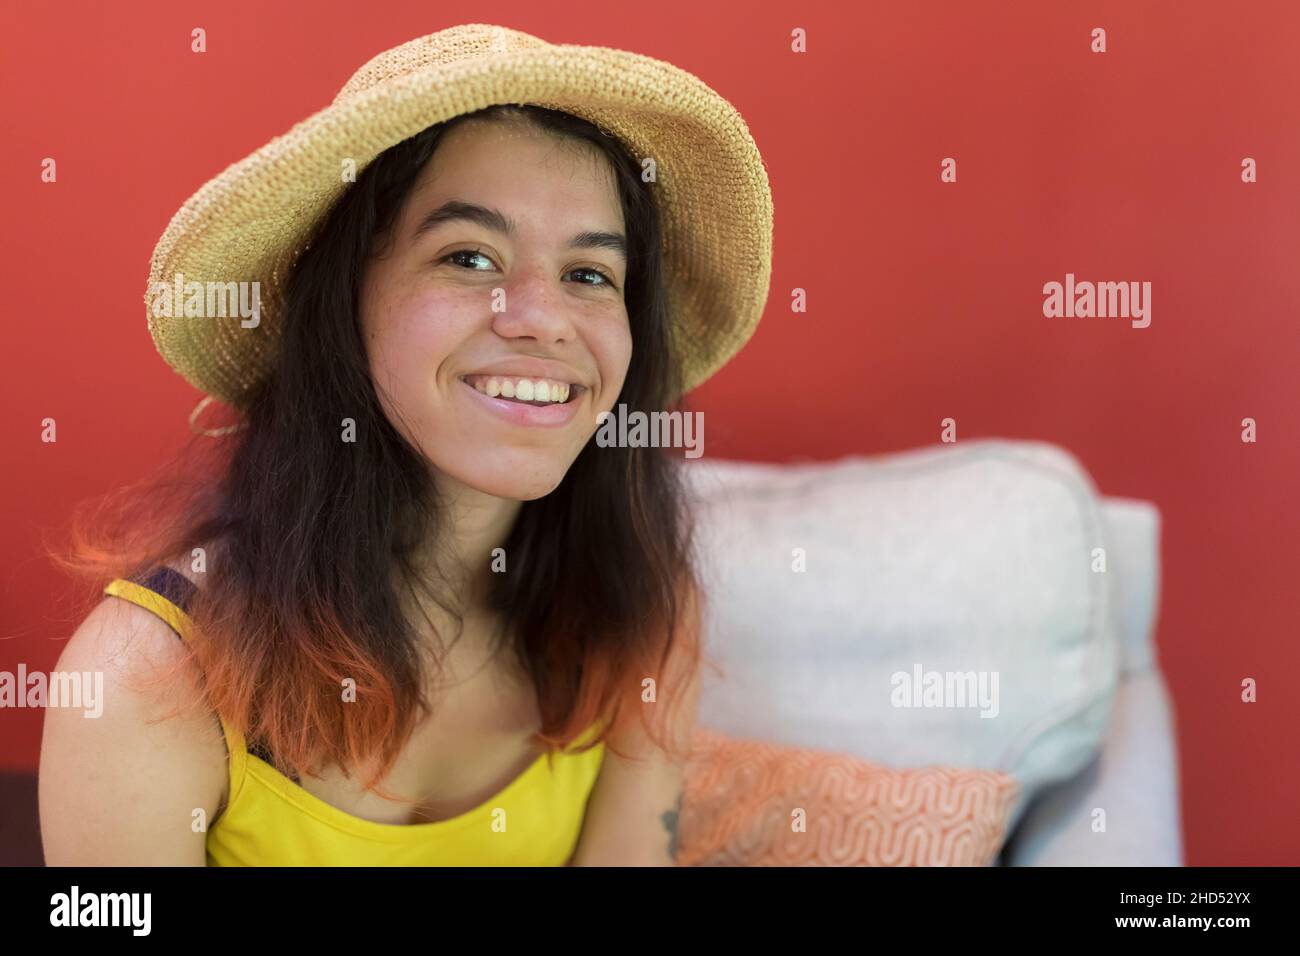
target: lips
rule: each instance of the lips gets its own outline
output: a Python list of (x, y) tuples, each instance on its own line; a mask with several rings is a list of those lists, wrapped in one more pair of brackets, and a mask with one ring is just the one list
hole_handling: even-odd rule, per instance
[(556, 428), (565, 426), (577, 416), (581, 397), (587, 392), (585, 388), (573, 387), (568, 401), (560, 403), (552, 402), (541, 403), (520, 401), (491, 396), (479, 391), (461, 377), (458, 381), (466, 394), (466, 400), (480, 410), (507, 424), (522, 427)]

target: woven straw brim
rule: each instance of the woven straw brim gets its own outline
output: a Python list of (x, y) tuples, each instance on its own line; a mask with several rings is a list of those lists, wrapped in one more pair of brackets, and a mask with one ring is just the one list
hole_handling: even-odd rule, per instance
[[(719, 369), (751, 336), (765, 306), (771, 272), (773, 212), (767, 170), (741, 115), (724, 99), (691, 74), (667, 63), (634, 53), (595, 47), (550, 44), (518, 31), (478, 24), (444, 30), (383, 53), (361, 68), (331, 104), (209, 181), (177, 211), (153, 252), (146, 301), (150, 332), (162, 357), (192, 385), (235, 408), (243, 408), (254, 386), (272, 370), (280, 337), (285, 279), (324, 215), (349, 185), (342, 181), (343, 160), (355, 159), (358, 174), (379, 153), (436, 123), (497, 103), (532, 103), (582, 116), (623, 141), (637, 158), (654, 157), (662, 221), (669, 306), (681, 352), (685, 391), (690, 391)], [(152, 306), (155, 283), (173, 283), (178, 272), (185, 282), (260, 282), (260, 324), (243, 328), (238, 317), (154, 316)]]

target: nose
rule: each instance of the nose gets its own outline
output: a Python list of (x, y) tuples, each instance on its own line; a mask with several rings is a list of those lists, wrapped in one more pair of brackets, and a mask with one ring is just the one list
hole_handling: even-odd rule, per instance
[(516, 271), (502, 286), (504, 293), (503, 310), (494, 313), (493, 326), (499, 335), (508, 338), (533, 338), (540, 342), (551, 343), (571, 340), (575, 335), (571, 314), (572, 306), (565, 301), (565, 293), (560, 277), (551, 275), (544, 267), (539, 265)]

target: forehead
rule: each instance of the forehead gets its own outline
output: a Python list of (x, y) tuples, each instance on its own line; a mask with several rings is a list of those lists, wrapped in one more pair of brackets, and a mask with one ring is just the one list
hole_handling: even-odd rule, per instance
[(592, 144), (557, 135), (518, 120), (466, 122), (457, 125), (444, 136), (413, 187), (406, 214), (409, 218), (452, 198), (494, 206), (519, 221), (522, 228), (554, 228), (580, 220), (592, 228), (618, 228), (624, 223), (614, 174), (604, 153)]

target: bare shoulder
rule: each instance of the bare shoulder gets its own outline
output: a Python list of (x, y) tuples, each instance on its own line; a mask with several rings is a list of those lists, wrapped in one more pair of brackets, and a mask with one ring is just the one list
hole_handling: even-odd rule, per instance
[[(225, 744), (215, 717), (201, 708), (185, 706), (197, 698), (201, 684), (191, 665), (183, 665), (184, 647), (174, 631), (156, 615), (125, 600), (107, 595), (82, 621), (64, 647), (54, 669), (61, 674), (79, 674), (98, 700), (92, 707), (47, 706), (40, 759), (39, 796), (42, 837), (47, 865), (203, 865), (205, 829), (215, 818), (225, 798), (227, 771)], [(179, 677), (171, 682), (157, 681), (162, 672), (180, 665)]]

